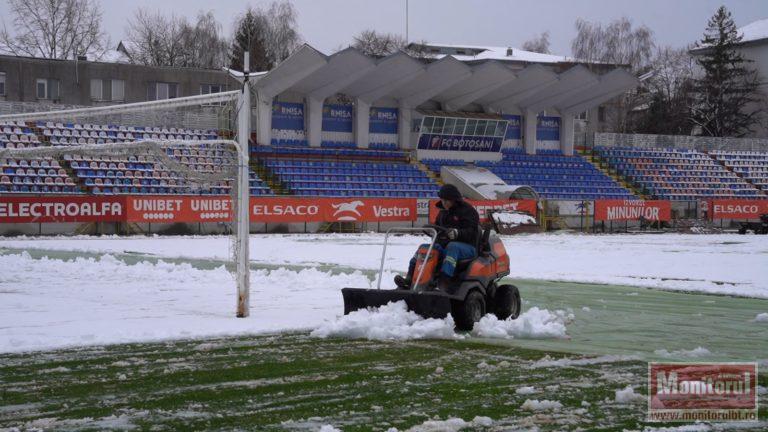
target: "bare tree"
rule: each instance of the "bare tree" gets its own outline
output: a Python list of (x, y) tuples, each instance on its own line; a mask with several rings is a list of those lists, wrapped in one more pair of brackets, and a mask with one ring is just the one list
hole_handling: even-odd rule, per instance
[(353, 40), (352, 46), (369, 56), (378, 57), (386, 56), (405, 48), (407, 44), (405, 38), (399, 35), (390, 33), (379, 33), (374, 30), (369, 29), (359, 33)]
[(273, 63), (276, 64), (284, 60), (294, 52), (301, 43), (301, 39), (298, 33), (296, 21), (297, 17), (297, 13), (291, 2), (283, 0), (279, 2), (274, 1), (264, 15), (268, 24), (266, 35), (266, 45), (267, 53)]
[[(604, 63), (627, 66), (633, 73), (638, 75), (648, 71), (654, 48), (653, 32), (646, 26), (633, 27), (632, 23), (628, 18), (624, 17), (607, 24), (593, 23), (578, 18), (575, 24), (578, 35), (572, 40), (572, 55), (577, 59), (586, 63), (587, 67), (595, 69), (598, 63)], [(606, 110), (606, 122), (612, 131), (627, 132), (632, 130), (633, 126), (629, 121), (631, 113), (645, 101), (640, 92), (630, 91), (613, 101), (610, 108)]]
[(152, 66), (219, 68), (225, 64), (227, 48), (227, 42), (221, 35), (221, 26), (215, 19), (212, 12), (198, 14), (197, 21), (193, 26), (184, 18), (173, 14), (168, 16), (140, 8), (129, 21), (127, 29), (127, 54), (132, 62)]
[(655, 134), (673, 134), (690, 135), (693, 126), (690, 107), (694, 97), (694, 85), (697, 73), (694, 60), (690, 54), (688, 48), (680, 48), (665, 47), (657, 49), (651, 63), (651, 70), (642, 83), (640, 96), (645, 96), (645, 102), (642, 110), (638, 110), (637, 132)]
[(610, 63), (620, 65), (628, 65), (635, 72), (647, 67), (653, 54), (654, 43), (652, 30), (645, 26), (633, 27), (632, 23), (628, 18), (624, 17), (612, 22), (606, 26), (600, 23), (592, 23), (578, 18), (575, 24), (578, 35), (572, 40), (572, 56), (589, 63), (598, 62)]
[(12, 17), (13, 31), (9, 31), (5, 24), (0, 32), (0, 48), (15, 55), (60, 59), (74, 59), (79, 56), (91, 56), (98, 59), (102, 57), (109, 43), (106, 35), (101, 26), (102, 12), (99, 4), (94, 0), (8, 0)]
[(546, 31), (525, 42), (522, 47), (523, 50), (528, 51), (545, 54), (550, 54), (550, 50), (549, 31)]

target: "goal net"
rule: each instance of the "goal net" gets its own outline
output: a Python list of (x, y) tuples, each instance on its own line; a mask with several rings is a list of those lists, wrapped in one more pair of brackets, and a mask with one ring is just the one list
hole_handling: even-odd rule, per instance
[(247, 294), (242, 298), (248, 287), (247, 253), (248, 225), (237, 218), (248, 205), (247, 196), (251, 176), (237, 136), (238, 111), (243, 102), (238, 91), (229, 92), (160, 101), (100, 107), (57, 109), (0, 115), (0, 163), (5, 168), (0, 183), (0, 195), (17, 194), (51, 195), (56, 194), (167, 196), (228, 196), (231, 202), (230, 243), (231, 265), (227, 266), (238, 280), (238, 316), (248, 316)]

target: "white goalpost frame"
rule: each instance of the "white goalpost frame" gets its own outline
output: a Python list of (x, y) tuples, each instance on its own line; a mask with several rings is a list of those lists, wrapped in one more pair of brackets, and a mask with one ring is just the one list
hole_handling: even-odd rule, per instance
[[(249, 71), (249, 59), (246, 51), (244, 62), (244, 73), (229, 71), (232, 76), (243, 84), (242, 90), (208, 95), (193, 96), (168, 100), (68, 110), (0, 115), (0, 121), (25, 121), (73, 118), (133, 112), (151, 109), (174, 108), (235, 100), (238, 114), (237, 119), (237, 141), (229, 140), (169, 141), (148, 140), (131, 142), (104, 144), (89, 144), (62, 146), (47, 146), (19, 149), (0, 148), (0, 158), (21, 158), (55, 156), (67, 153), (90, 155), (109, 155), (132, 154), (132, 152), (152, 152), (171, 169), (184, 173), (186, 177), (203, 184), (228, 179), (235, 177), (236, 194), (230, 194), (236, 211), (233, 220), (236, 236), (233, 254), (237, 292), (236, 317), (244, 318), (249, 316), (250, 302), (249, 249), (250, 209), (249, 164), (249, 142), (251, 121)], [(179, 162), (166, 155), (164, 149), (177, 147), (206, 146), (223, 145), (231, 147), (237, 155), (237, 167), (234, 172), (208, 173), (193, 173)]]

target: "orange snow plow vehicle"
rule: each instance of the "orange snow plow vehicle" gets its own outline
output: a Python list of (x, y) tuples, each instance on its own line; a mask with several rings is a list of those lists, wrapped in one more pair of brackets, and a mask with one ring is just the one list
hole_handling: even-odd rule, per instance
[[(510, 261), (503, 243), (490, 228), (482, 230), (478, 240), (476, 257), (457, 262), (455, 275), (447, 286), (437, 284), (437, 275), (441, 259), (439, 251), (434, 247), (446, 234), (446, 229), (436, 225), (426, 225), (422, 228), (392, 228), (386, 232), (376, 289), (342, 288), (345, 315), (360, 309), (380, 307), (391, 302), (404, 301), (410, 310), (426, 318), (445, 318), (450, 312), (458, 330), (469, 331), (487, 313), (493, 313), (500, 319), (517, 318), (521, 310), (521, 301), (519, 291), (514, 285), (502, 283), (502, 279), (509, 274)], [(415, 277), (409, 289), (380, 289), (389, 237), (394, 233), (422, 233), (431, 237), (431, 242), (420, 247), (416, 253)]]

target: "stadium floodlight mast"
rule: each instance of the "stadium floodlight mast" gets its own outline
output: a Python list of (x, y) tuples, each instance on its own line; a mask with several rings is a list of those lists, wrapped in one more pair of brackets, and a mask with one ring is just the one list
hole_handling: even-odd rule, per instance
[[(264, 72), (249, 72), (249, 53), (245, 52), (244, 72), (226, 70), (243, 85), (240, 90), (154, 101), (105, 106), (0, 115), (0, 121), (25, 121), (86, 118), (103, 115), (115, 115), (161, 109), (172, 109), (216, 103), (235, 101), (238, 115), (237, 140), (201, 140), (197, 141), (177, 140), (173, 141), (149, 139), (133, 142), (105, 144), (84, 144), (27, 148), (0, 148), (0, 158), (60, 157), (66, 155), (96, 156), (101, 155), (127, 156), (142, 153), (150, 155), (191, 183), (199, 185), (209, 185), (236, 177), (236, 181), (230, 195), (234, 209), (232, 256), (237, 286), (237, 317), (248, 317), (250, 302), (249, 249), (249, 214), (250, 210), (249, 165), (249, 141), (251, 125), (251, 91), (249, 78), (261, 76)], [(225, 167), (219, 172), (213, 173), (198, 172), (166, 154), (166, 149), (215, 146), (236, 153), (237, 168)]]

